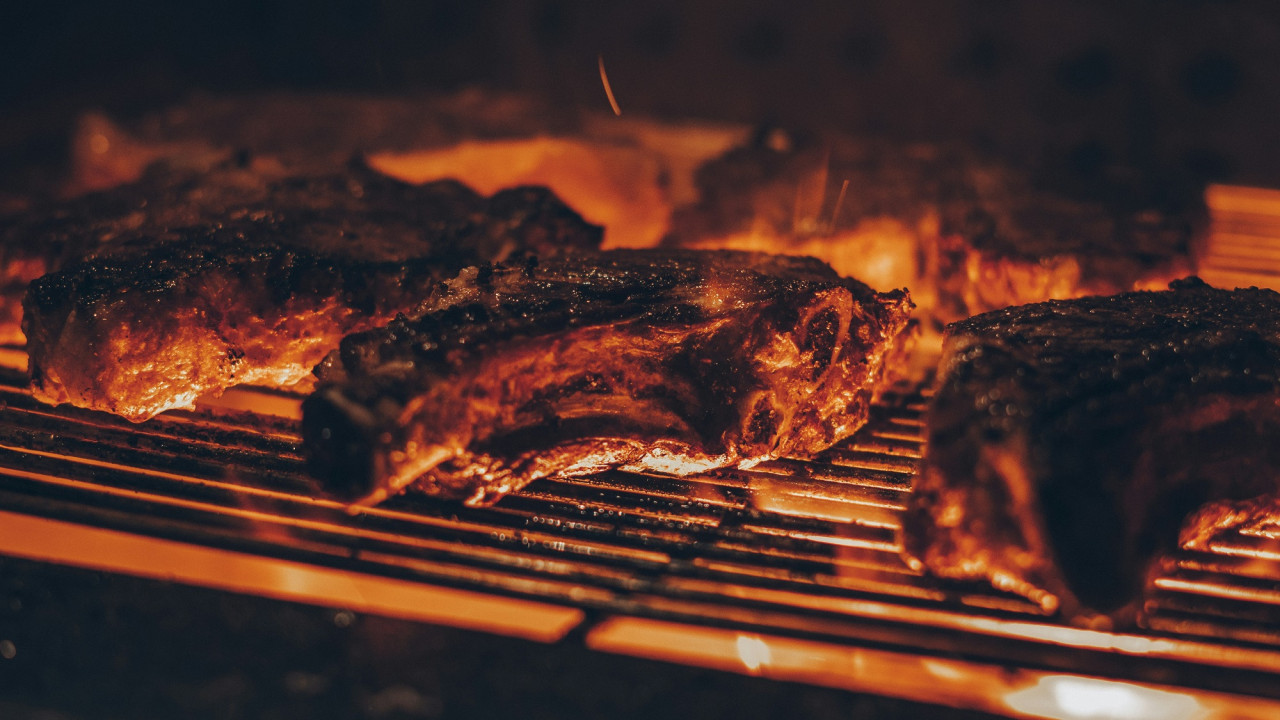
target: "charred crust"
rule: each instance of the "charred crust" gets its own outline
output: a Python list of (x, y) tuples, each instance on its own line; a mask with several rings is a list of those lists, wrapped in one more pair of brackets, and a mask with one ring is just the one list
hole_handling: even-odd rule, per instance
[(743, 438), (744, 443), (748, 445), (770, 445), (778, 430), (778, 415), (774, 408), (770, 398), (764, 397), (759, 400), (750, 416)]
[(834, 359), (834, 353), (841, 328), (839, 313), (835, 308), (827, 308), (819, 313), (809, 322), (800, 348), (811, 355), (812, 379), (817, 379), (829, 366)]
[[(450, 448), (450, 467), (427, 470), (418, 484), (421, 491), (487, 503), (538, 477), (559, 472), (584, 472), (639, 461), (655, 448), (656, 467), (680, 467), (684, 460), (656, 458), (693, 458), (704, 467), (767, 457), (783, 451), (812, 455), (845, 436), (866, 420), (866, 399), (876, 390), (877, 374), (852, 369), (891, 348), (907, 324), (907, 296), (899, 292), (881, 295), (814, 260), (747, 253), (667, 250), (620, 250), (590, 255), (540, 258), (534, 271), (525, 263), (498, 264), (483, 272), (462, 273), (428, 304), (380, 329), (348, 337), (326, 364), (323, 379), (359, 407), (411, 409), (411, 415), (375, 413), (391, 429), (408, 428), (418, 450), (382, 447), (375, 462), (394, 466), (397, 451), (412, 468), (423, 447)], [(831, 303), (860, 308), (851, 322), (859, 326), (856, 344)], [(393, 468), (374, 482), (375, 487), (403, 480)], [(801, 418), (785, 441), (780, 437), (791, 416)], [(819, 380), (837, 371), (850, 383)], [(865, 395), (863, 402), (850, 402), (846, 393)]]
[[(1206, 499), (1242, 499), (1276, 491), (1274, 480), (1280, 461), (1280, 402), (1280, 294), (1255, 288), (1231, 291), (1215, 289), (1194, 278), (1173, 283), (1170, 290), (1045, 302), (986, 313), (949, 326), (941, 367), (941, 380), (930, 407), (926, 457), (904, 526), (906, 548), (942, 576), (970, 578), (996, 572), (1057, 596), (1069, 618), (1104, 612), (1127, 624), (1155, 556), (1174, 547), (1180, 523)], [(947, 549), (968, 546), (989, 554), (988, 567)], [(1013, 507), (1013, 497), (1031, 497), (1029, 508)]]

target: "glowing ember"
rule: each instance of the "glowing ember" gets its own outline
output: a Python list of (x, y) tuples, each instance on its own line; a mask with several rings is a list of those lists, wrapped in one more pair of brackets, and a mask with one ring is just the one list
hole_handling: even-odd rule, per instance
[(619, 116), (623, 113), (616, 99), (607, 75), (602, 54), (598, 58), (599, 71), (602, 83), (612, 110), (615, 116)]

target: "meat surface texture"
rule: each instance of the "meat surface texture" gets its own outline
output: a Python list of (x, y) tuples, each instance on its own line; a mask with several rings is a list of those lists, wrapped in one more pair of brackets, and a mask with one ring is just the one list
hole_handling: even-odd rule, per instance
[(272, 161), (243, 158), (244, 162), (227, 162), (201, 173), (157, 164), (136, 181), (108, 192), (94, 192), (69, 200), (42, 200), (0, 224), (0, 342), (21, 343), (22, 300), (31, 281), (72, 264), (146, 237), (153, 242), (182, 239), (178, 229), (217, 222), (229, 209), (264, 201), (270, 181), (282, 178), (283, 170)]
[[(355, 166), (344, 172), (310, 177), (254, 177), (233, 184), (217, 173), (182, 179), (156, 195), (131, 186), (93, 198), (90, 203), (129, 205), (141, 196), (136, 212), (54, 216), (61, 250), (89, 256), (33, 281), (24, 300), (24, 322), (34, 394), (41, 400), (109, 411), (138, 422), (171, 408), (190, 407), (197, 397), (243, 383), (284, 387), (311, 380), (310, 371), (345, 335), (382, 324), (426, 298), (436, 282), (468, 266), (516, 254), (598, 246), (601, 230), (584, 222), (545, 189), (519, 188), (485, 198), (452, 181), (414, 187)], [(87, 212), (82, 200), (72, 209)]]
[(939, 577), (986, 580), (1079, 622), (1131, 623), (1158, 556), (1176, 548), (1180, 530), (1185, 538), (1201, 534), (1186, 523), (1223, 526), (1223, 512), (1196, 511), (1208, 503), (1239, 503), (1280, 491), (1280, 295), (1267, 289), (1219, 290), (1193, 279), (1175, 282), (1169, 290), (1046, 302), (987, 313), (950, 326), (929, 417), (926, 453), (904, 522), (905, 551)]
[(407, 318), (350, 338), (318, 370), (321, 386), (303, 404), (303, 432), (311, 470), (330, 493), (352, 503), (374, 503), (406, 487), (483, 506), (543, 476), (593, 473), (613, 467), (680, 475), (787, 455), (809, 456), (850, 435), (866, 421), (870, 401), (885, 377), (886, 357), (899, 349), (907, 334), (910, 300), (904, 291), (877, 293), (814, 259), (727, 252), (622, 250), (469, 270)]

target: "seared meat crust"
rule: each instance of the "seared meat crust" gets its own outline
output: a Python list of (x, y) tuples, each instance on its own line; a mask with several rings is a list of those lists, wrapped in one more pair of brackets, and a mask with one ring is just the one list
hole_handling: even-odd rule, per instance
[(485, 505), (537, 478), (555, 474), (584, 474), (617, 467), (683, 474), (787, 455), (809, 456), (852, 434), (866, 420), (869, 403), (885, 374), (885, 357), (902, 342), (910, 304), (905, 291), (880, 294), (812, 259), (746, 253), (648, 250), (612, 252), (482, 268), (465, 273), (409, 318), (346, 339), (318, 370), (322, 385), (303, 405), (303, 430), (311, 468), (328, 491), (351, 502), (376, 502), (410, 484), (423, 491)]
[(1175, 547), (1183, 521), (1206, 502), (1242, 500), (1280, 491), (1280, 294), (1265, 289), (1219, 290), (1193, 279), (1176, 283), (1168, 290), (1040, 303), (988, 313), (950, 326), (944, 349), (939, 386), (930, 408), (926, 454), (904, 523), (904, 548), (935, 574), (953, 578), (989, 580), (1078, 620), (1105, 614), (1122, 623), (1130, 620), (1155, 557)]
[(195, 224), (172, 226), (162, 222), (164, 214), (146, 215), (136, 228), (122, 222), (96, 256), (33, 281), (23, 305), (33, 391), (42, 400), (110, 411), (139, 422), (167, 409), (190, 406), (197, 396), (243, 382), (285, 387), (308, 379), (311, 368), (348, 333), (380, 325), (428, 296), (434, 283), (464, 267), (525, 252), (551, 252), (564, 247), (591, 248), (599, 243), (601, 229), (586, 224), (545, 189), (519, 188), (484, 198), (453, 181), (410, 186), (357, 167), (348, 172), (316, 177), (270, 179), (257, 189), (222, 193), (229, 203), (200, 205)]

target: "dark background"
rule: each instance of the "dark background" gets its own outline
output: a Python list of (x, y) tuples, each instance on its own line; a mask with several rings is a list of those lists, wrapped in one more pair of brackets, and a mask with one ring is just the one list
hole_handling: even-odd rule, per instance
[[(155, 0), (108, 2), (54, 0), (4, 4), (0, 17), (0, 173), (7, 178), (47, 177), (61, 160), (74, 117), (92, 107), (125, 119), (183, 99), (192, 91), (237, 92), (282, 88), (394, 94), (452, 90), (474, 85), (529, 92), (568, 106), (607, 109), (595, 62), (602, 53), (624, 112), (841, 129), (905, 139), (968, 143), (1028, 165), (1049, 167), (1085, 182), (1124, 165), (1206, 181), (1280, 183), (1280, 3), (1098, 0), (1052, 3), (976, 0), (807, 3), (790, 0), (423, 0), (419, 2), (306, 0)], [(896, 702), (589, 653), (576, 645), (550, 647), (366, 617), (339, 628), (333, 609), (311, 608), (0, 558), (0, 638), (16, 643), (16, 657), (0, 660), (0, 716), (20, 718), (300, 717), (756, 717), (885, 718), (961, 715)]]
[(1263, 1), (1210, 2), (1187, 0), (1024, 2), (1001, 0), (801, 2), (794, 0), (368, 0), (217, 0), (107, 2), (55, 0), (6, 4), (0, 19), (0, 148), (6, 160), (40, 161), (61, 140), (74, 113), (94, 105), (123, 117), (183, 98), (191, 90), (234, 91), (286, 88), (395, 93), (476, 85), (526, 91), (570, 105), (607, 108), (595, 65), (602, 52), (624, 112), (830, 127), (906, 138), (970, 142), (1028, 164), (1052, 165), (1086, 178), (1119, 164), (1187, 173), (1197, 179), (1280, 184), (1280, 5)]
[(983, 720), (989, 716), (588, 651), (577, 640), (550, 645), (350, 613), (341, 609), (299, 605), (0, 557), (0, 642), (12, 642), (12, 658), (0, 654), (0, 719), (17, 720), (418, 720), (434, 718), (493, 720), (555, 720), (560, 718), (742, 720), (805, 718), (816, 720)]

